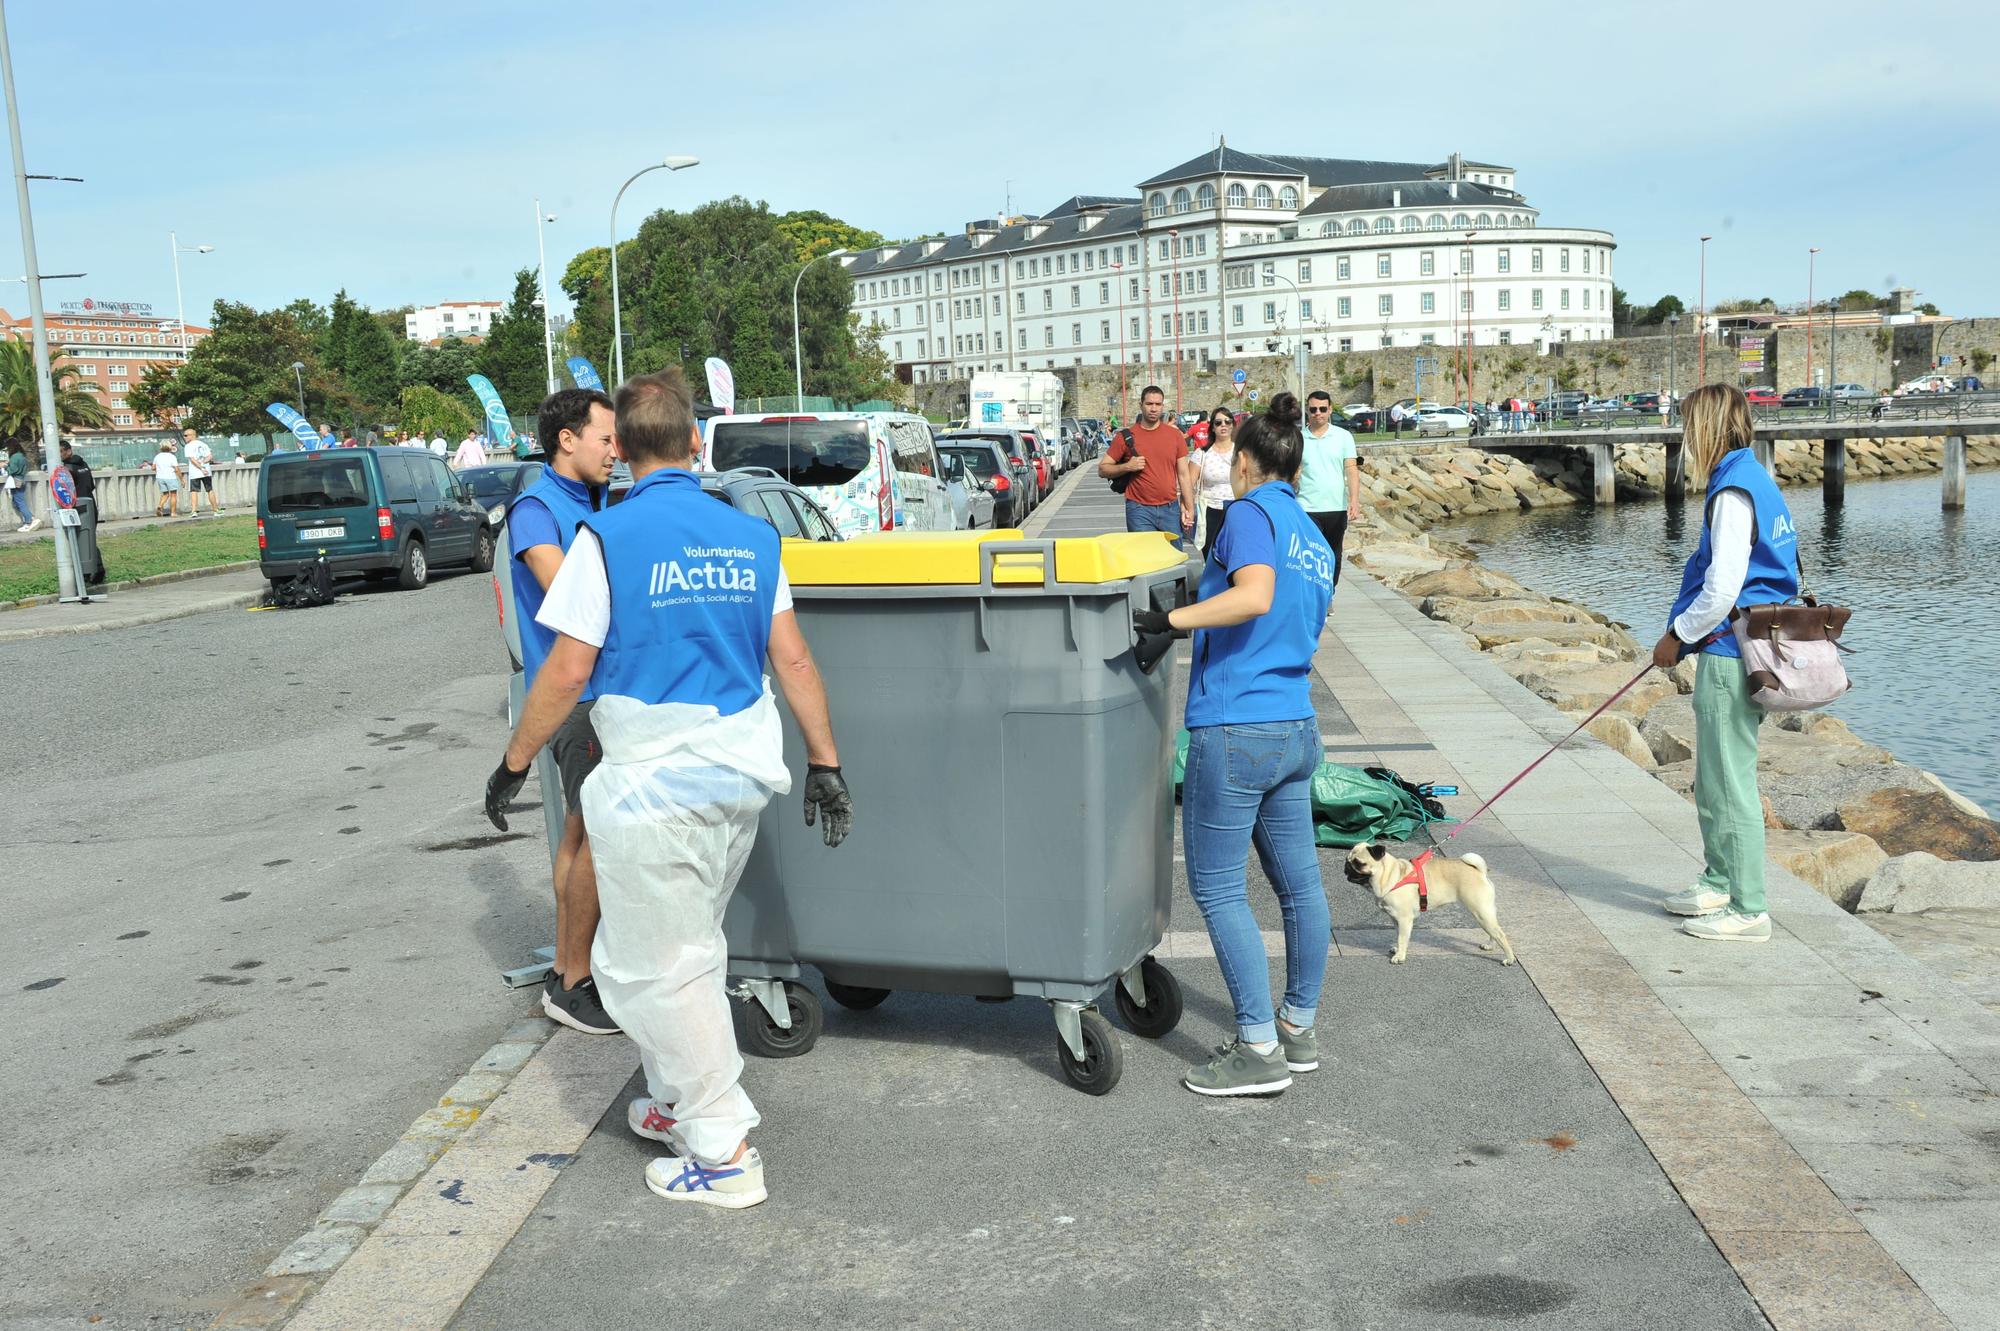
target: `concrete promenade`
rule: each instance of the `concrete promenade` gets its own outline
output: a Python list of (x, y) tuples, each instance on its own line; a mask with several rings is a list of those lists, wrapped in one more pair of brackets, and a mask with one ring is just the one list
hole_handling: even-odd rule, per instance
[[(1320, 854), (1335, 925), (1320, 1025), (1326, 1063), (1274, 1101), (1205, 1102), (1178, 1087), (1179, 1071), (1229, 1034), (1230, 1003), (1182, 881), (1161, 955), (1187, 990), (1181, 1029), (1155, 1043), (1124, 1033), (1125, 1079), (1095, 1100), (1061, 1083), (1042, 1007), (898, 993), (873, 1012), (828, 1008), (825, 1037), (805, 1058), (748, 1062), (772, 1200), (736, 1215), (656, 1200), (639, 1177), (655, 1150), (623, 1127), (637, 1060), (628, 1042), (558, 1033), (526, 1066), (291, 1319), (293, 1328), (676, 1325), (1457, 1327), (1508, 1319), (1543, 1327), (1991, 1328), (2000, 1324), (2000, 1019), (1775, 867), (1769, 889), (1779, 936), (1763, 947), (1698, 943), (1656, 905), (1700, 868), (1693, 807), (1608, 749), (1585, 739), (1559, 753), (1453, 844), (1488, 859), (1520, 966), (1498, 966), (1457, 906), (1421, 918), (1408, 966), (1390, 967), (1388, 920)], [(1315, 663), (1315, 703), (1329, 758), (1461, 786), (1451, 809), (1462, 817), (1570, 726), (1555, 711), (1388, 590), (1349, 568)], [(1119, 526), (1119, 504), (1087, 466), (1030, 525), (1031, 534), (1080, 535)], [(1269, 889), (1253, 861), (1250, 897), (1267, 932), (1279, 927)], [(303, 1291), (275, 1285), (273, 1307)]]

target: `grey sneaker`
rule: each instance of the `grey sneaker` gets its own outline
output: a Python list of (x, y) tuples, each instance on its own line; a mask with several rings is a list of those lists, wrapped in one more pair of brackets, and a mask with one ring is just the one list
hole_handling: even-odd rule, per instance
[(1281, 1053), (1289, 1070), (1296, 1073), (1318, 1070), (1320, 1064), (1316, 1028), (1306, 1028), (1295, 1033), (1289, 1031), (1281, 1021), (1276, 1028)]
[(1189, 1069), (1184, 1078), (1185, 1087), (1198, 1094), (1212, 1096), (1267, 1095), (1280, 1093), (1293, 1083), (1282, 1044), (1265, 1055), (1238, 1039), (1217, 1048), (1215, 1057), (1207, 1064)]
[(1715, 941), (1768, 942), (1772, 936), (1772, 926), (1767, 912), (1749, 915), (1730, 910), (1688, 921), (1682, 925), (1682, 931), (1694, 937)]
[(1689, 888), (1666, 898), (1662, 903), (1665, 910), (1676, 915), (1699, 917), (1713, 914), (1727, 908), (1731, 901), (1730, 894), (1697, 883)]

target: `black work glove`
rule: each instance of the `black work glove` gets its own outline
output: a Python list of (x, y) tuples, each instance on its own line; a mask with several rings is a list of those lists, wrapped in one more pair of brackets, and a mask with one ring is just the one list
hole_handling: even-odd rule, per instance
[(1134, 611), (1132, 621), (1135, 632), (1142, 636), (1171, 635), (1179, 632), (1169, 623), (1169, 612), (1148, 608)]
[(804, 790), (804, 816), (807, 827), (815, 826), (816, 817), (823, 817), (823, 832), (825, 844), (830, 848), (839, 846), (851, 830), (853, 815), (852, 800), (839, 767), (810, 764)]
[(509, 829), (504, 813), (505, 808), (521, 790), (532, 768), (516, 771), (510, 768), (504, 754), (500, 763), (488, 779), (485, 795), (485, 812), (492, 824), (503, 833)]

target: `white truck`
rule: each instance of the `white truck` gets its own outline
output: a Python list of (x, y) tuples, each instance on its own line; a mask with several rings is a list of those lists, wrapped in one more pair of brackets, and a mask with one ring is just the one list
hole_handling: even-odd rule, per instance
[(1049, 371), (975, 372), (970, 383), (968, 428), (995, 426), (1033, 430), (1044, 443), (1052, 446), (1051, 459), (1059, 468), (1065, 449), (1061, 434), (1064, 394), (1061, 378)]

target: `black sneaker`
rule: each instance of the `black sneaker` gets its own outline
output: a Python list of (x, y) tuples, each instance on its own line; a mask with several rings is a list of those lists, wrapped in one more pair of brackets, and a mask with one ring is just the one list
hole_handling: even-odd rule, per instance
[(588, 1034), (620, 1034), (620, 1028), (605, 1011), (592, 978), (586, 977), (573, 987), (565, 986), (557, 972), (551, 969), (545, 982), (541, 1005), (546, 1015), (557, 1022)]

